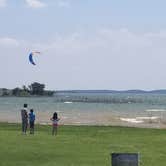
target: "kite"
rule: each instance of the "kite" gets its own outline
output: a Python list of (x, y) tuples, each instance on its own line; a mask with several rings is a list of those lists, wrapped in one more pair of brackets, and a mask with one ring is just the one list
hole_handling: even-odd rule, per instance
[(31, 64), (36, 65), (33, 59), (33, 56), (37, 54), (40, 54), (40, 52), (36, 51), (32, 52), (29, 54), (29, 60)]

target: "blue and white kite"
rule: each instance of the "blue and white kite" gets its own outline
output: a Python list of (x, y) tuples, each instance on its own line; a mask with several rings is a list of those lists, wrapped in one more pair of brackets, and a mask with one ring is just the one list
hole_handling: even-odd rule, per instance
[(33, 56), (37, 54), (40, 54), (40, 52), (36, 51), (34, 51), (30, 53), (29, 56), (29, 60), (31, 64), (36, 65), (33, 59)]

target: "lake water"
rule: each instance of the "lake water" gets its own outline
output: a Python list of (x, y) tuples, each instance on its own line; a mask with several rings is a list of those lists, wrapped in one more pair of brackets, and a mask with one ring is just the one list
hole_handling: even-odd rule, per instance
[(38, 123), (50, 123), (50, 118), (55, 110), (61, 119), (60, 123), (65, 124), (97, 124), (106, 125), (113, 124), (117, 125), (123, 122), (141, 125), (142, 122), (147, 122), (149, 123), (153, 121), (157, 124), (161, 122), (165, 123), (166, 109), (166, 94), (112, 94), (108, 93), (104, 94), (100, 94), (94, 93), (95, 94), (81, 93), (72, 94), (74, 93), (63, 94), (57, 94), (53, 97), (0, 97), (0, 121), (15, 122), (20, 122), (20, 111), (24, 103), (27, 103), (29, 108), (33, 108), (35, 111)]

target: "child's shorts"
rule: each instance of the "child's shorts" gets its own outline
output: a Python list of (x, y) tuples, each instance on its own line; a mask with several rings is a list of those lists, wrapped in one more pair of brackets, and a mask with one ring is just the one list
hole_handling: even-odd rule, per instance
[(59, 125), (56, 123), (52, 125), (55, 127), (57, 127)]

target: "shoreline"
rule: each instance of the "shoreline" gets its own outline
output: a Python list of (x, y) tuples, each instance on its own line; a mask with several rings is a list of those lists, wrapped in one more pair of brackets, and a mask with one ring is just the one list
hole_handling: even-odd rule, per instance
[[(124, 128), (122, 127), (126, 128), (124, 127), (128, 128), (149, 129), (164, 129), (162, 130), (166, 129), (166, 125), (155, 126), (153, 125), (147, 126), (149, 125), (144, 125), (144, 124), (139, 126), (137, 125), (133, 125), (127, 124), (129, 125), (124, 124), (126, 125), (111, 124), (106, 125), (105, 123), (105, 125), (101, 124), (73, 124), (75, 123), (71, 124), (67, 124), (68, 123), (64, 124), (60, 124), (57, 126), (61, 127), (59, 126), (72, 126), (85, 127), (83, 126), (92, 127), (120, 127)], [(21, 122), (12, 122), (0, 121), (0, 124), (4, 124), (13, 125), (11, 124), (17, 125), (15, 124), (21, 125)], [(48, 126), (52, 126), (52, 124), (50, 123), (37, 123), (34, 125)]]
[[(107, 114), (96, 114), (95, 116), (92, 114), (80, 114), (78, 115), (73, 117), (71, 116), (63, 115), (59, 116), (60, 118), (59, 126), (64, 125), (84, 126), (114, 126), (129, 127), (146, 128), (150, 128), (165, 129), (166, 127), (166, 122), (164, 121), (162, 121), (161, 117), (154, 116), (150, 116), (144, 117), (146, 116), (134, 117), (124, 117), (112, 115), (110, 113), (109, 117)], [(18, 112), (14, 117), (13, 114), (4, 113), (0, 112), (0, 123), (21, 123), (21, 120), (20, 115)], [(51, 125), (51, 121), (49, 120), (51, 116), (52, 115), (49, 116), (47, 112), (37, 112), (36, 124), (43, 125)]]

